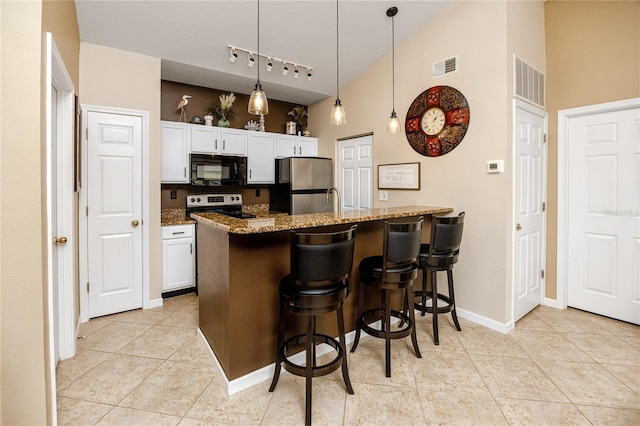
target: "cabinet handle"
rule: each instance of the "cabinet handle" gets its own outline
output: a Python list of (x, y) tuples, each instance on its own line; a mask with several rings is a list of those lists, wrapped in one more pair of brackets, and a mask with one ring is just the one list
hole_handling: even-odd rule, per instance
[(190, 254), (193, 254), (193, 243), (190, 243)]
[(183, 177), (187, 178), (186, 177), (186, 167), (184, 167), (183, 170)]
[(178, 235), (186, 233), (183, 231), (181, 232), (175, 232), (171, 233), (174, 235)]
[(294, 145), (293, 149), (293, 153), (295, 156), (296, 152), (296, 148)]
[(217, 152), (218, 147), (217, 149), (217, 139), (216, 137), (215, 142), (214, 148)]
[(250, 169), (249, 172), (249, 178), (253, 177), (252, 176), (252, 169)]
[(299, 153), (297, 154), (302, 155), (302, 148), (300, 145), (299, 149)]
[(225, 150), (226, 140), (223, 140), (223, 149), (222, 147), (223, 151)]

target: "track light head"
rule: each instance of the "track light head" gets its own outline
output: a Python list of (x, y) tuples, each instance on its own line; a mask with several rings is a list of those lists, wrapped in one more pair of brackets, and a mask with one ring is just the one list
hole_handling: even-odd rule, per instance
[(238, 55), (235, 48), (231, 48), (230, 53), (230, 59), (229, 57), (230, 62), (235, 63), (238, 57)]
[(266, 66), (266, 71), (268, 72), (272, 72), (273, 64), (273, 60), (272, 58), (268, 58)]
[(297, 65), (295, 65), (294, 68), (294, 77), (296, 80), (299, 76), (299, 70)]
[(255, 62), (255, 57), (253, 53), (249, 52), (248, 57), (248, 65), (250, 68), (254, 66)]
[(311, 68), (307, 68), (307, 81), (311, 81), (312, 79), (312, 70)]
[(285, 76), (287, 76), (289, 71), (289, 68), (286, 62), (283, 62), (282, 65), (282, 74)]

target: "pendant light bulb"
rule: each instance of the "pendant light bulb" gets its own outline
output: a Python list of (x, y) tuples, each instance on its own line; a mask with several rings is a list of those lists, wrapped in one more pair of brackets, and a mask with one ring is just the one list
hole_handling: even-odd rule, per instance
[(392, 134), (396, 134), (400, 132), (400, 121), (397, 116), (395, 110), (391, 112), (391, 114), (387, 127), (387, 132)]
[(342, 125), (346, 124), (346, 114), (344, 109), (339, 98), (337, 98), (331, 113), (330, 124), (333, 125)]
[(335, 103), (333, 108), (331, 112), (330, 123), (332, 125), (346, 125), (346, 114), (344, 108), (341, 103), (339, 95), (339, 13), (338, 0), (336, 0), (336, 77), (337, 95)]
[(255, 87), (250, 96), (248, 106), (248, 111), (250, 114), (261, 115), (265, 115), (269, 113), (268, 101), (265, 93), (262, 89), (260, 81), (260, 67), (259, 63), (260, 59), (260, 1), (257, 0), (257, 55), (256, 53), (257, 61), (257, 81)]

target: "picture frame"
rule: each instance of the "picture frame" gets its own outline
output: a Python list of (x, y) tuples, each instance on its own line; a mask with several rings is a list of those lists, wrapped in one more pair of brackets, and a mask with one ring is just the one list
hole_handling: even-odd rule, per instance
[(407, 163), (385, 164), (378, 165), (378, 189), (418, 190), (420, 190), (420, 165), (419, 161), (414, 163)]

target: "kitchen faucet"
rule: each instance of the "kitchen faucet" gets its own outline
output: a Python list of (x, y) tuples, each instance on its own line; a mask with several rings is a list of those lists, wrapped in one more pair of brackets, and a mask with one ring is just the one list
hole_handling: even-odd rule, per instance
[(329, 199), (329, 195), (331, 191), (334, 191), (335, 192), (337, 196), (338, 206), (338, 212), (341, 212), (341, 194), (338, 188), (336, 187), (331, 187), (327, 189), (326, 194), (326, 202), (328, 205)]

